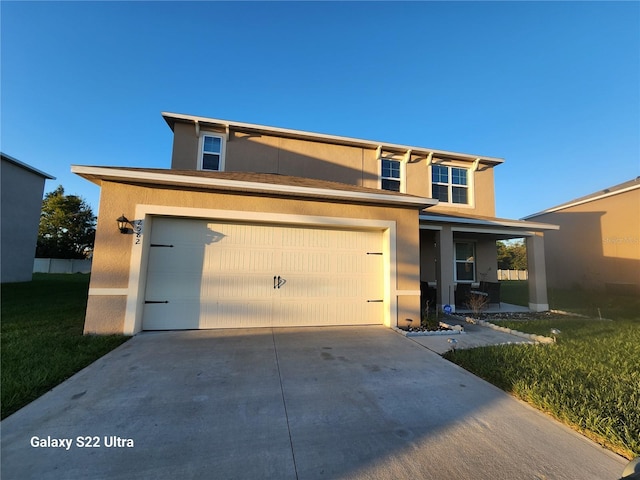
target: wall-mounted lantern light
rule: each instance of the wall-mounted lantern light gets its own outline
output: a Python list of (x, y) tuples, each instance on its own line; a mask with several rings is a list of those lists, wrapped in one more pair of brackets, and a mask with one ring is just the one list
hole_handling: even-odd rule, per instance
[(118, 227), (120, 231), (120, 233), (125, 234), (129, 232), (128, 224), (129, 225), (130, 225), (130, 221), (123, 215), (116, 219)]

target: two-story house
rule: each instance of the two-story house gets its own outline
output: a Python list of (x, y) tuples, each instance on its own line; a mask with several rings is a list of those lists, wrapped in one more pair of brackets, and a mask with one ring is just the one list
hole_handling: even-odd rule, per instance
[(401, 327), (420, 324), (421, 298), (429, 284), (439, 307), (455, 305), (456, 291), (482, 281), (497, 282), (496, 240), (525, 237), (529, 254), (530, 309), (547, 310), (543, 231), (556, 228), (546, 224), (495, 218), (494, 169), (503, 159), (171, 113), (162, 113), (174, 136), (171, 169), (72, 166), (72, 171), (102, 187), (85, 329), (85, 333), (136, 333), (142, 330), (378, 324)]

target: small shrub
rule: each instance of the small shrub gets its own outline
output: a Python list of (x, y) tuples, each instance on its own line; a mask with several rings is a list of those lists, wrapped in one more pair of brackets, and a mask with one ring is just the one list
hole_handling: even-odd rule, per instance
[(430, 310), (430, 303), (427, 299), (424, 304), (421, 314), (421, 328), (428, 330), (438, 330), (439, 324), (438, 316), (436, 311), (432, 312)]
[(469, 296), (467, 300), (466, 306), (473, 311), (474, 314), (477, 315), (484, 310), (485, 310), (488, 304), (488, 295), (473, 294), (472, 292)]

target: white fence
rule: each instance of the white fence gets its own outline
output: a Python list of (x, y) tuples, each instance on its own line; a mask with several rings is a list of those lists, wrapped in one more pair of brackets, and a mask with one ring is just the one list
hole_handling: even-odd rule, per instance
[(33, 273), (90, 273), (91, 271), (92, 259), (61, 259), (39, 258), (34, 259)]
[(528, 280), (528, 270), (504, 270), (498, 269), (497, 274), (498, 276), (498, 280)]

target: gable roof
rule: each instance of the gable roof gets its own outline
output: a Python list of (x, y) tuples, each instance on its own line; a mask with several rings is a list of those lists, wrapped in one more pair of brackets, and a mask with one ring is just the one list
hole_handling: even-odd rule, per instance
[(20, 161), (9, 155), (0, 152), (0, 157), (4, 160), (17, 166), (23, 169), (47, 179), (54, 180), (56, 178), (52, 176), (25, 163)]
[(383, 204), (397, 206), (408, 206), (416, 208), (425, 208), (437, 204), (437, 200), (400, 193), (357, 186), (328, 181), (274, 174), (237, 172), (225, 172), (143, 168), (86, 166), (72, 165), (70, 171), (100, 186), (103, 180), (121, 183), (155, 185), (165, 185), (177, 187), (262, 194), (266, 195), (292, 197), (301, 197), (357, 203)]
[(504, 159), (496, 157), (492, 157), (413, 146), (376, 141), (296, 130), (212, 118), (166, 112), (162, 112), (163, 117), (172, 130), (177, 122), (192, 123), (203, 127), (216, 128), (228, 131), (251, 132), (274, 135), (279, 137), (292, 138), (325, 143), (373, 149), (381, 147), (384, 152), (399, 153), (406, 153), (409, 149), (414, 154), (427, 156), (431, 153), (449, 158), (471, 161), (478, 159), (485, 164), (496, 165), (503, 163)]
[(524, 220), (546, 214), (598, 200), (629, 191), (640, 188), (640, 176), (631, 180), (593, 193), (570, 201), (548, 209), (523, 217)]

